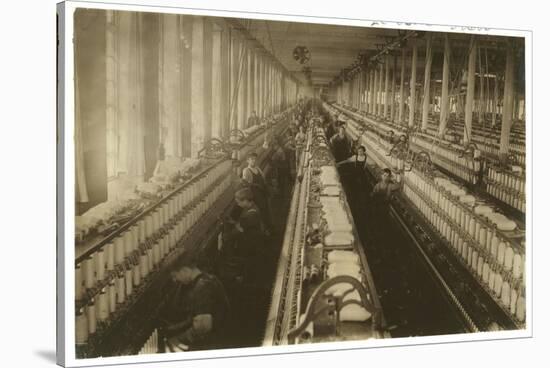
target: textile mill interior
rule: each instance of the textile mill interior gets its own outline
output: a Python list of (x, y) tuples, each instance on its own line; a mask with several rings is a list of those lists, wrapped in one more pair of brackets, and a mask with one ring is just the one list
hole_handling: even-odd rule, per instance
[(202, 16), (78, 8), (74, 16), (75, 166), (75, 337), (77, 356), (82, 358), (407, 337), (526, 329), (526, 166), (525, 43), (520, 37)]

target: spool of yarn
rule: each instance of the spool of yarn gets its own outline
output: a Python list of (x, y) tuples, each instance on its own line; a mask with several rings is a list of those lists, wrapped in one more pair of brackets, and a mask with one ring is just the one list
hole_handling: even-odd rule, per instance
[(115, 264), (119, 264), (123, 263), (124, 259), (124, 243), (123, 238), (119, 236), (120, 237), (115, 238), (114, 244), (115, 258)]
[(476, 222), (474, 218), (470, 216), (469, 221), (468, 234), (474, 238), (475, 238), (475, 226)]
[(96, 332), (97, 324), (95, 300), (92, 298), (90, 302), (87, 306), (87, 310), (86, 312), (88, 324), (88, 332), (90, 335), (95, 333)]
[(114, 280), (109, 283), (108, 290), (109, 307), (109, 311), (110, 313), (114, 313), (116, 311), (117, 295), (115, 283), (115, 281)]
[(111, 242), (106, 245), (105, 249), (107, 261), (106, 264), (107, 270), (110, 271), (114, 270), (115, 260), (115, 256), (114, 243)]
[(153, 218), (153, 232), (155, 233), (159, 231), (161, 227), (160, 214), (158, 210), (157, 210), (152, 213)]
[(477, 256), (477, 252), (475, 250), (473, 246), (469, 246), (468, 250), (467, 261), (469, 267), (473, 269), (474, 267), (474, 258), (473, 260), (474, 254)]
[(160, 241), (158, 241), (153, 244), (153, 263), (155, 266), (159, 263), (160, 259)]
[(494, 268), (495, 267), (490, 267), (489, 272), (489, 288), (494, 291), (495, 289), (495, 278), (496, 274)]
[(132, 235), (131, 237), (132, 241), (131, 246), (132, 252), (136, 250), (137, 249), (140, 242), (139, 237), (139, 227), (136, 225), (135, 225), (131, 227), (131, 231)]
[(510, 292), (511, 292), (509, 283), (506, 281), (504, 281), (502, 285), (501, 298), (502, 303), (507, 307), (509, 308), (510, 306)]
[(167, 236), (166, 236), (161, 239), (161, 252), (160, 256), (161, 260), (165, 257), (168, 251), (168, 241), (169, 237)]
[(127, 257), (132, 253), (133, 249), (133, 235), (130, 229), (129, 231), (124, 232), (123, 236), (124, 252), (125, 257)]
[(524, 297), (523, 296), (519, 296), (517, 300), (516, 307), (516, 317), (517, 317), (519, 321), (523, 322), (525, 320), (526, 308), (526, 302)]
[(96, 254), (95, 260), (96, 262), (96, 270), (97, 280), (101, 281), (102, 280), (104, 279), (105, 275), (105, 265), (106, 267), (105, 260), (105, 253), (103, 248), (94, 254)]
[(475, 218), (474, 240), (475, 239), (477, 243), (481, 243), (480, 237), (481, 225), (477, 218), (476, 220)]
[(465, 242), (461, 239), (462, 240), (459, 240), (457, 249), (457, 253), (460, 255), (462, 255), (464, 246), (465, 246)]
[(502, 296), (501, 295), (501, 293), (503, 281), (502, 275), (498, 272), (496, 272), (495, 275), (495, 279), (494, 288), (493, 290), (497, 296), (498, 297)]
[(495, 259), (497, 258), (499, 245), (500, 244), (500, 240), (496, 234), (494, 234), (492, 238), (491, 245), (491, 253)]
[(108, 296), (105, 289), (106, 288), (102, 289), (99, 295), (98, 300), (97, 316), (98, 320), (103, 321), (107, 320), (109, 316), (109, 303)]
[(126, 296), (130, 296), (133, 290), (133, 276), (132, 269), (133, 268), (129, 267), (125, 270), (125, 286)]
[(519, 280), (522, 274), (523, 262), (521, 255), (515, 253), (513, 259), (513, 277)]
[(141, 272), (140, 268), (139, 263), (132, 268), (133, 280), (133, 285), (138, 287), (141, 281)]
[(505, 255), (506, 249), (506, 245), (502, 240), (499, 244), (497, 255), (497, 260), (499, 264), (503, 266), (504, 264)]
[(176, 247), (178, 238), (178, 234), (177, 231), (174, 231), (172, 234), (172, 238), (170, 246), (170, 250), (172, 250)]
[(144, 219), (142, 219), (142, 220), (138, 222), (138, 231), (139, 235), (138, 238), (138, 245), (143, 243), (146, 239), (146, 224)]
[(480, 278), (482, 277), (484, 261), (484, 258), (480, 255), (477, 259), (477, 268), (476, 266), (477, 273)]
[(88, 341), (89, 334), (87, 317), (85, 313), (83, 307), (76, 313), (75, 330), (75, 343), (79, 345), (86, 344)]
[(93, 260), (92, 256), (90, 256), (85, 259), (83, 263), (84, 267), (84, 279), (85, 287), (89, 289), (93, 287), (95, 283), (95, 279), (94, 270), (95, 269)]
[(154, 269), (153, 251), (153, 250), (154, 249), (150, 248), (148, 249), (147, 250), (148, 268), (149, 272), (153, 271)]
[(78, 300), (82, 298), (84, 290), (83, 279), (83, 274), (81, 264), (77, 264), (75, 268), (75, 299)]
[(139, 267), (141, 278), (146, 278), (148, 274), (149, 270), (148, 267), (148, 263), (147, 252), (145, 251), (140, 254)]
[(126, 294), (125, 289), (125, 280), (124, 273), (121, 273), (117, 279), (116, 280), (116, 287), (117, 303), (124, 303)]
[(176, 239), (178, 239), (182, 237), (183, 235), (184, 224), (184, 220), (181, 218), (179, 218), (177, 223), (176, 226)]
[(462, 257), (464, 261), (468, 261), (468, 254), (470, 253), (469, 250), (469, 246), (467, 242), (464, 242), (463, 244), (462, 253)]
[(514, 314), (516, 313), (517, 305), (517, 300), (519, 295), (517, 291), (517, 290), (512, 288), (510, 294), (510, 311), (513, 315)]
[(486, 233), (487, 231), (485, 227), (483, 226), (481, 226), (479, 230), (479, 235), (478, 240), (482, 249), (486, 249), (487, 234)]
[(166, 204), (165, 202), (164, 204), (162, 204), (159, 210), (159, 214), (160, 226), (163, 227), (167, 222), (168, 220), (168, 216)]
[(513, 260), (514, 256), (514, 252), (510, 244), (507, 244), (504, 256), (504, 268), (509, 271), (512, 270)]
[(145, 218), (145, 222), (146, 236), (147, 238), (151, 237), (154, 233), (154, 229), (153, 218), (151, 215), (147, 215)]
[(489, 285), (489, 280), (490, 268), (488, 263), (486, 262), (484, 262), (483, 266), (482, 279), (485, 284)]

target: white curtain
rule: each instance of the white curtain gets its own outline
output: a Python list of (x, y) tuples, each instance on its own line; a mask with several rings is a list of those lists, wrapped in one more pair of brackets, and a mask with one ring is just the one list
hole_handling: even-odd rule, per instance
[(175, 157), (179, 158), (183, 156), (182, 142), (183, 136), (183, 131), (182, 120), (180, 114), (180, 84), (183, 71), (179, 61), (179, 56), (181, 52), (183, 32), (180, 22), (180, 16), (171, 14), (162, 14), (161, 19), (160, 75), (159, 73), (160, 83), (159, 93), (160, 111), (161, 140), (165, 145), (165, 151), (167, 156)]
[(140, 60), (141, 56), (141, 46), (138, 23), (138, 14), (131, 12), (119, 12), (119, 31), (118, 36), (119, 42), (117, 64), (118, 68), (117, 103), (117, 117), (118, 155), (115, 167), (118, 174), (125, 173), (131, 181), (142, 182), (145, 171), (144, 136), (144, 120), (142, 112), (142, 73)]
[[(79, 92), (78, 69), (78, 63), (75, 61), (75, 84), (74, 88), (75, 94), (75, 144), (75, 165), (76, 173), (75, 171), (76, 197), (76, 202), (81, 203), (87, 203), (89, 200), (87, 190), (84, 159), (84, 150), (82, 136), (82, 126), (83, 124), (80, 112), (81, 108)], [(77, 41), (74, 45), (78, 45)], [(77, 51), (74, 55), (78, 55)]]

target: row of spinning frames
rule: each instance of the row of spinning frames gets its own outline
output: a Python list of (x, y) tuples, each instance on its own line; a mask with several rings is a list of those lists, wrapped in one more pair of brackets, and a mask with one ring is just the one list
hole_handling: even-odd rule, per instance
[(307, 146), (299, 153), (300, 161), (283, 244), (263, 344), (264, 346), (328, 341), (361, 340), (386, 337), (384, 330), (385, 323), (379, 299), (363, 248), (360, 242), (340, 179), (336, 170), (334, 158), (327, 145), (323, 130), (318, 125), (318, 121), (314, 119), (307, 132)]

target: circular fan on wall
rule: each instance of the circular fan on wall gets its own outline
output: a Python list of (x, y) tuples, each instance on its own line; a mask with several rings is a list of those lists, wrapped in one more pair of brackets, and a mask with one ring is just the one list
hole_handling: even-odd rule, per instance
[(298, 62), (301, 64), (307, 63), (310, 59), (310, 53), (307, 47), (303, 46), (296, 46), (293, 52), (293, 58)]

